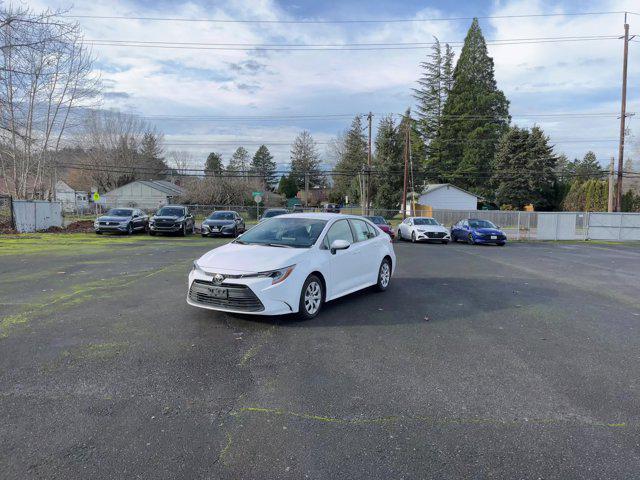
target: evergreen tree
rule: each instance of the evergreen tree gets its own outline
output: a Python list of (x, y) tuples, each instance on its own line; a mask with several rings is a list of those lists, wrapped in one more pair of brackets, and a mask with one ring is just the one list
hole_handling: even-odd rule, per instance
[(600, 179), (604, 178), (605, 174), (604, 170), (600, 165), (594, 152), (588, 151), (581, 161), (576, 159), (570, 166), (570, 171), (576, 179), (582, 182), (585, 182), (591, 179)]
[(250, 156), (248, 151), (243, 147), (238, 147), (231, 157), (231, 158), (227, 167), (227, 172), (242, 172), (242, 176), (244, 177), (249, 169), (250, 163)]
[(288, 175), (282, 175), (279, 182), (278, 189), (278, 193), (286, 197), (287, 199), (296, 197), (297, 193), (299, 189), (296, 181), (294, 177), (290, 174)]
[(375, 153), (373, 161), (374, 167), (377, 174), (375, 178), (376, 188), (376, 193), (373, 199), (374, 208), (397, 211), (401, 201), (403, 186), (403, 177), (400, 173), (404, 168), (402, 133), (395, 124), (393, 116), (389, 115), (382, 118), (379, 123), (375, 140)]
[(258, 176), (266, 190), (270, 190), (276, 183), (276, 164), (271, 154), (265, 145), (261, 145), (255, 153), (251, 162), (250, 169), (251, 173)]
[(137, 162), (145, 169), (145, 173), (141, 176), (147, 179), (159, 179), (166, 175), (168, 168), (163, 156), (164, 152), (162, 144), (162, 135), (154, 132), (145, 132), (141, 141), (139, 150), (132, 142), (128, 147), (124, 147), (125, 151), (131, 149), (134, 151), (140, 150), (137, 155), (141, 161)]
[(367, 151), (367, 143), (361, 116), (356, 116), (352, 122), (350, 129), (345, 132), (344, 137), (344, 144), (341, 149), (340, 156), (334, 169), (337, 174), (333, 177), (334, 187), (334, 198), (340, 198), (343, 202), (346, 195), (348, 196), (350, 204), (361, 200), (361, 191), (359, 179), (359, 173), (367, 163), (368, 156)]
[(528, 147), (529, 141), (529, 131), (517, 127), (511, 127), (502, 138), (498, 146), (495, 161), (495, 172), (493, 176), (493, 182), (496, 187), (495, 198), (499, 205), (510, 206), (517, 209), (521, 209), (530, 202), (530, 187), (529, 176), (527, 171), (529, 163)]
[(555, 189), (556, 191), (557, 178), (556, 171), (558, 158), (553, 151), (553, 147), (549, 144), (549, 140), (540, 127), (534, 126), (531, 130), (527, 147), (529, 159), (527, 176), (529, 180), (530, 194), (530, 203), (535, 205), (536, 210), (549, 210), (556, 206)]
[(217, 175), (221, 174), (223, 170), (222, 157), (221, 155), (215, 152), (211, 152), (207, 157), (204, 170), (206, 175)]
[(493, 60), (488, 56), (486, 44), (477, 20), (474, 19), (468, 32), (453, 74), (453, 86), (444, 105), (442, 122), (436, 136), (429, 146), (428, 171), (440, 181), (451, 181), (464, 188), (487, 194), (486, 179), (490, 174), (498, 143), (503, 133), (507, 130), (510, 119), (508, 112), (508, 102), (502, 91), (498, 89), (495, 81)]
[(556, 178), (557, 158), (553, 153), (553, 149), (548, 143), (548, 139), (539, 127), (533, 127), (531, 131), (516, 127), (511, 127), (500, 141), (494, 164), (493, 183), (496, 187), (496, 199), (499, 204), (521, 209), (531, 202), (537, 210), (547, 210), (553, 208), (556, 204)]
[(296, 183), (299, 189), (305, 188), (305, 173), (307, 176), (310, 188), (323, 186), (327, 183), (320, 167), (320, 158), (317, 149), (316, 143), (310, 133), (305, 130), (298, 135), (295, 139), (291, 149), (291, 171), (290, 176)]
[(418, 88), (413, 89), (413, 95), (417, 102), (416, 113), (418, 126), (423, 142), (427, 144), (434, 138), (439, 129), (442, 118), (442, 113), (447, 96), (453, 85), (453, 51), (447, 43), (444, 52), (438, 39), (434, 37), (435, 42), (427, 61), (420, 63), (423, 73), (418, 82)]

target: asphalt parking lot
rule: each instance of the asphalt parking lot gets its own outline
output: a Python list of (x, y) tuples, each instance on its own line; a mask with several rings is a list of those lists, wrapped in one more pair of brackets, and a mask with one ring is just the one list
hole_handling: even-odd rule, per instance
[(396, 244), (399, 266), (386, 293), (358, 293), (328, 304), (320, 316), (308, 322), (231, 316), (186, 306), (186, 276), (193, 259), (224, 240), (189, 238), (62, 236), (35, 235), (31, 240), (0, 240), (0, 477), (8, 479), (43, 478), (378, 479), (402, 478), (625, 479), (637, 477), (640, 465), (640, 247), (602, 244), (513, 243), (504, 247)]

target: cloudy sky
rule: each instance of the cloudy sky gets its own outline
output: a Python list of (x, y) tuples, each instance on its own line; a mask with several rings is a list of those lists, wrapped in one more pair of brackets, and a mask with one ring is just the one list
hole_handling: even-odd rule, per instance
[[(397, 43), (430, 42), (435, 36), (445, 43), (463, 41), (470, 19), (442, 20), (454, 17), (494, 17), (510, 15), (640, 10), (637, 0), (563, 1), (522, 0), (430, 1), (365, 0), (321, 1), (231, 0), (227, 1), (111, 0), (107, 2), (36, 0), (24, 3), (37, 10), (45, 8), (66, 8), (71, 16), (127, 16), (123, 19), (77, 18), (90, 41), (165, 42), (165, 47), (198, 42), (197, 48), (166, 48), (96, 44), (93, 48), (106, 90), (103, 106), (145, 116), (166, 134), (167, 149), (189, 149), (200, 163), (211, 149), (222, 153), (226, 161), (236, 146), (244, 145), (252, 154), (258, 143), (267, 143), (281, 166), (288, 162), (289, 143), (303, 128), (311, 131), (328, 161), (325, 144), (348, 126), (353, 115), (373, 111), (376, 119), (387, 113), (400, 113), (413, 104), (411, 90), (420, 73), (419, 64), (429, 52), (428, 47), (409, 49), (284, 51), (238, 47), (211, 48), (209, 44), (330, 45), (350, 43)], [(619, 122), (622, 40), (615, 39), (488, 46), (495, 61), (497, 83), (510, 100), (513, 123), (523, 126), (538, 124), (549, 134), (558, 151), (573, 157), (594, 149), (603, 165), (616, 152)], [(620, 35), (623, 30), (623, 14), (479, 19), (487, 41), (548, 37)], [(638, 111), (640, 80), (640, 41), (630, 43), (628, 111)], [(154, 21), (131, 17), (237, 20), (246, 22)], [(629, 119), (630, 141), (640, 132), (640, 118)], [(311, 23), (307, 21), (358, 20), (380, 20), (367, 23)], [(631, 33), (640, 32), (640, 15), (630, 15)], [(394, 19), (429, 20), (405, 22), (381, 22)], [(246, 20), (268, 20), (272, 23), (253, 23)], [(634, 144), (630, 154), (640, 157)], [(290, 115), (288, 119), (267, 118)]]

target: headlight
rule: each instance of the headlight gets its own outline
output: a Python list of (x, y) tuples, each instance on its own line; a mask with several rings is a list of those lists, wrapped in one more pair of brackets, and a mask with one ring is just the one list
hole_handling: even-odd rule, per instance
[(194, 261), (192, 267), (192, 271), (198, 271), (198, 272), (206, 274), (206, 272), (198, 265), (197, 261)]
[(243, 278), (260, 277), (268, 277), (272, 279), (272, 285), (274, 285), (282, 282), (288, 278), (294, 269), (295, 265), (290, 266), (275, 270), (260, 272), (253, 274), (243, 275)]

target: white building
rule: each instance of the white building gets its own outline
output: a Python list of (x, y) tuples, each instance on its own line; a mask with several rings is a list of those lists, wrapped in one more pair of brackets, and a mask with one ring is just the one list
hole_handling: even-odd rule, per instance
[(170, 182), (162, 180), (138, 180), (122, 186), (103, 194), (100, 192), (101, 197), (98, 203), (108, 208), (113, 207), (134, 207), (149, 210), (153, 210), (165, 205), (176, 202), (176, 199), (186, 193), (183, 188)]
[(476, 210), (479, 196), (460, 188), (450, 184), (427, 184), (416, 202), (420, 205), (429, 206), (435, 210), (443, 209), (454, 210)]
[(58, 180), (55, 186), (55, 200), (61, 202), (63, 211), (68, 211), (81, 212), (89, 208), (89, 192), (75, 189), (66, 182), (62, 180)]

